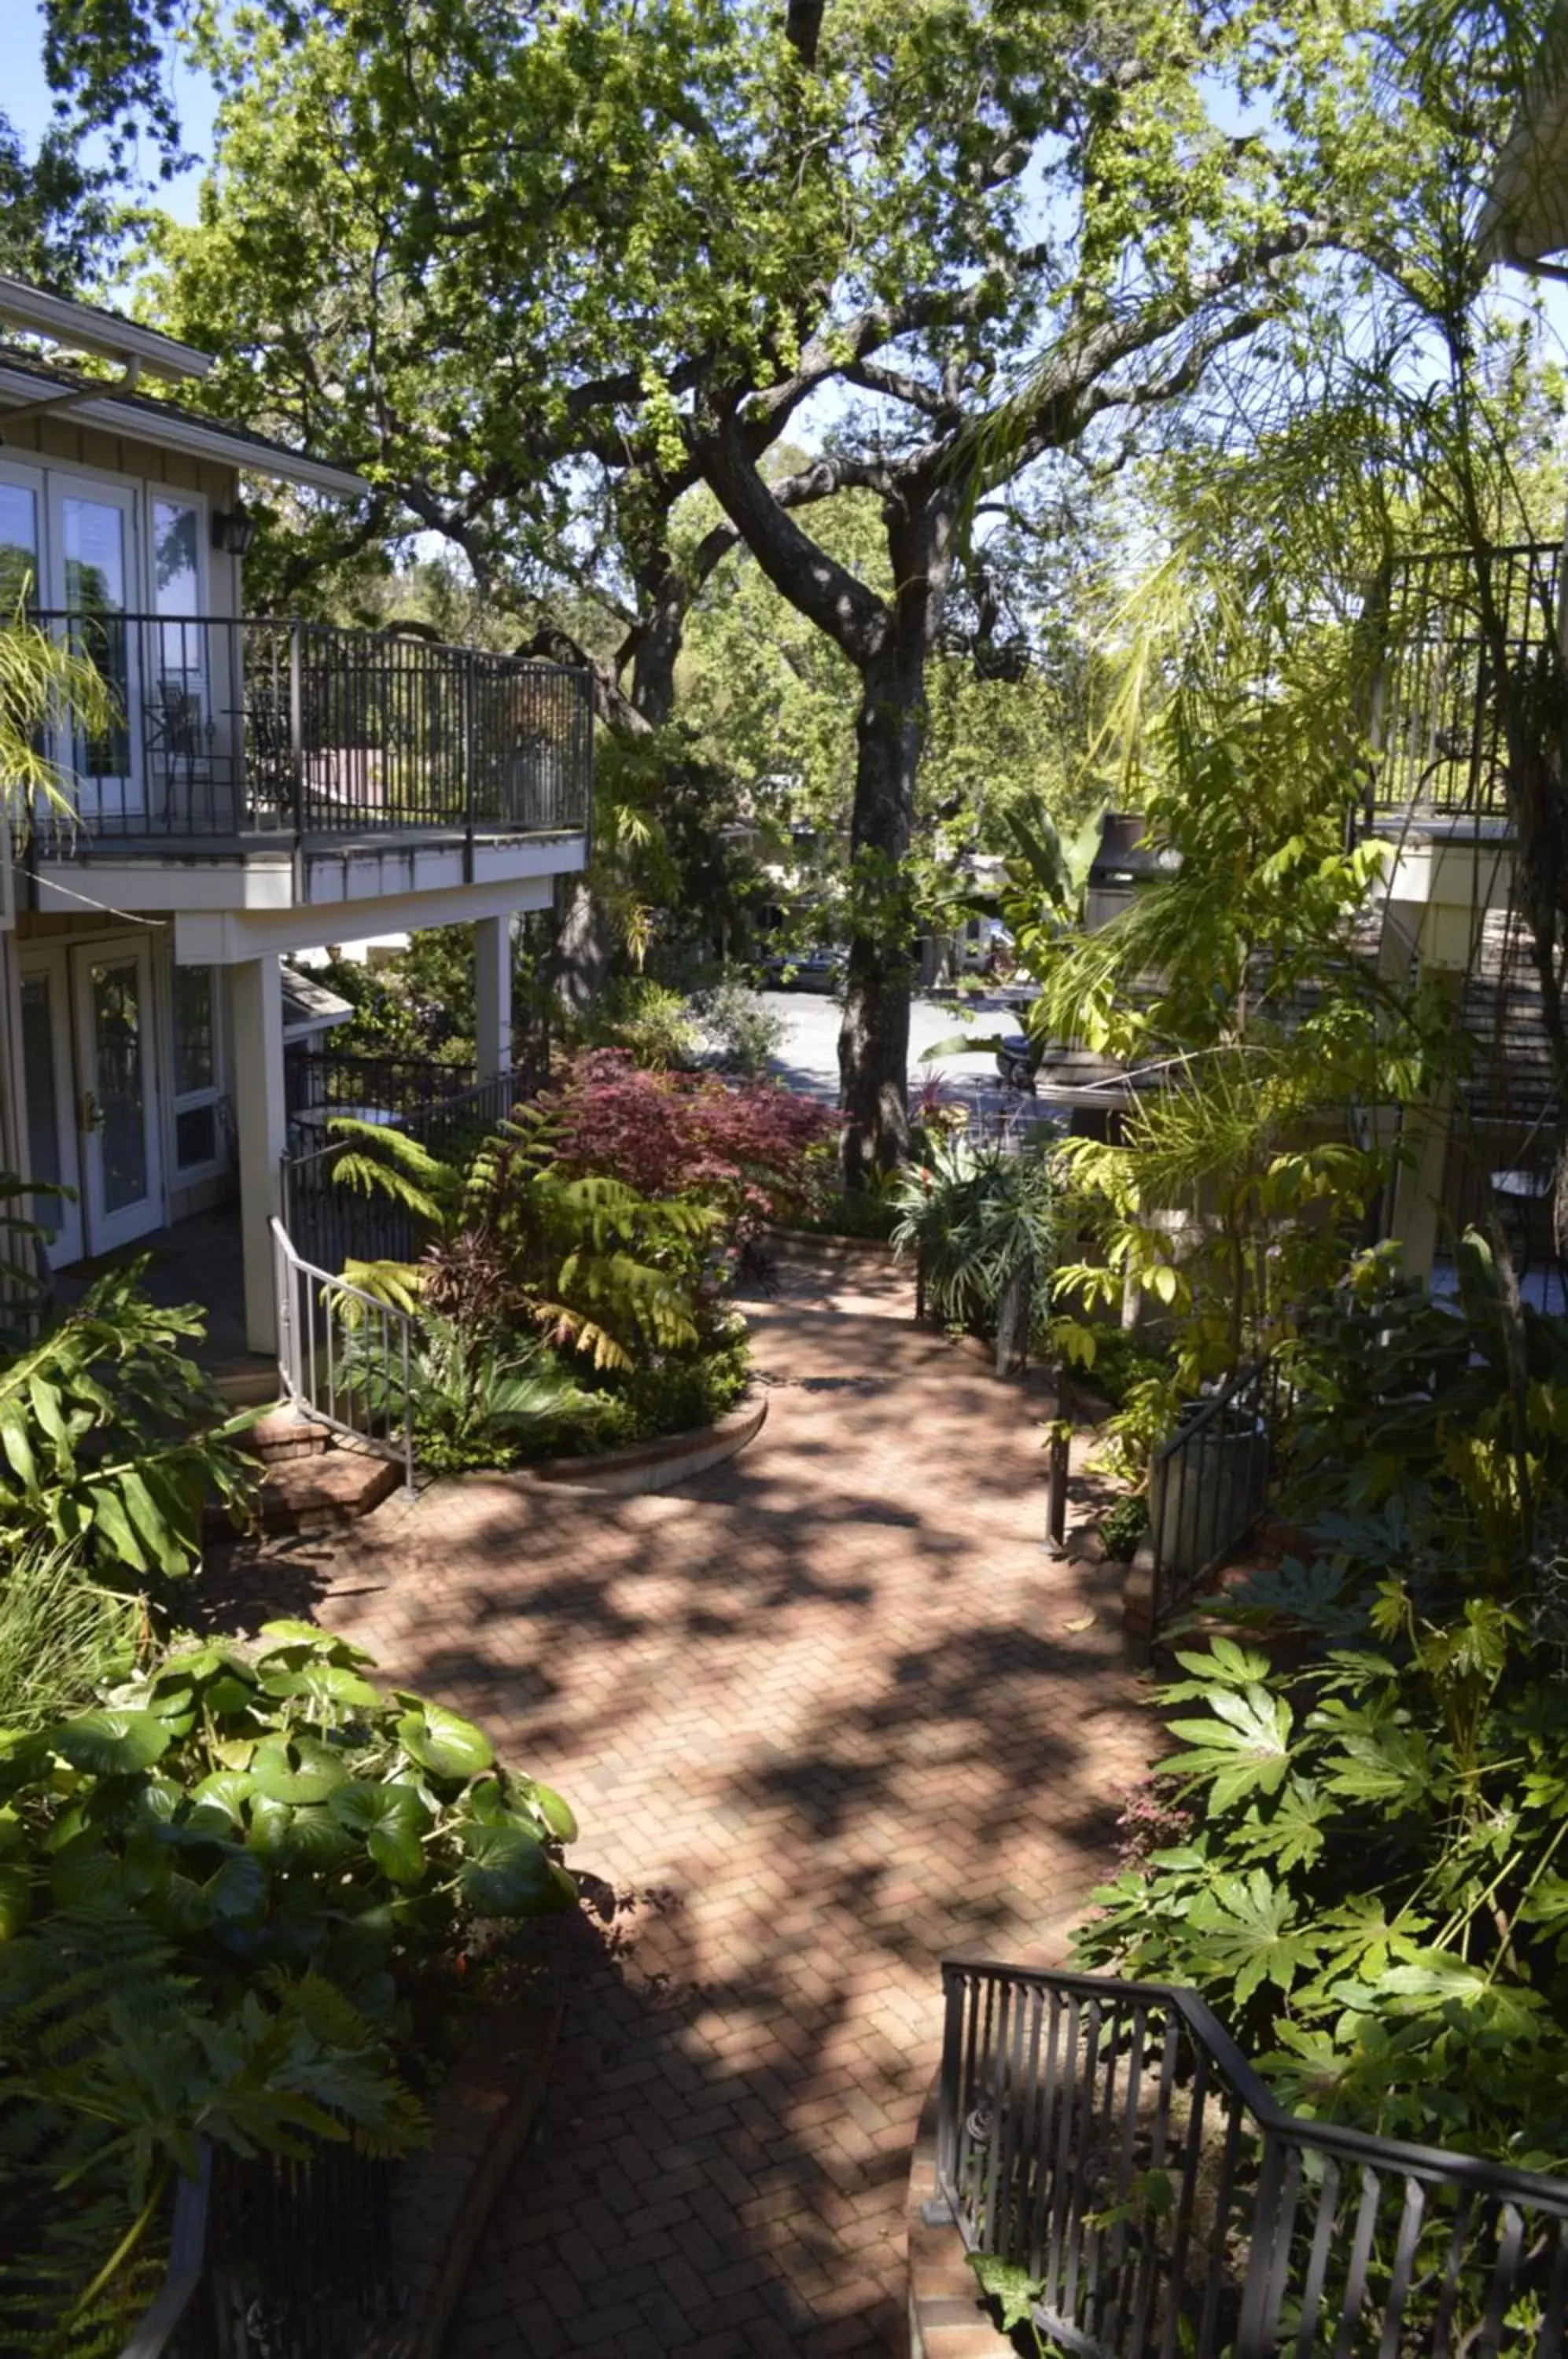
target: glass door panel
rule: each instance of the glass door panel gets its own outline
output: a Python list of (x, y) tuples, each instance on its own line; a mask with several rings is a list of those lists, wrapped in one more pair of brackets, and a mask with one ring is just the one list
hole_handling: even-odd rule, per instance
[(119, 832), (134, 829), (144, 814), (136, 723), (139, 705), (138, 652), (130, 622), (132, 497), (105, 486), (90, 492), (67, 489), (63, 478), (51, 478), (51, 513), (60, 602), (71, 619), (66, 627), (74, 650), (92, 660), (110, 688), (116, 712), (108, 727), (97, 733), (77, 728), (71, 733), (69, 765), (78, 779), (78, 802), (84, 821)]
[[(74, 1117), (73, 1068), (69, 1018), (67, 974), (63, 954), (55, 952), (40, 966), (24, 966), (20, 979), (21, 1051), (27, 1109), (27, 1164), (24, 1178), (75, 1190), (78, 1180)], [(41, 1194), (32, 1200), (28, 1213), (45, 1232), (45, 1250), (52, 1267), (81, 1258), (82, 1248), (82, 1205), (71, 1196)]]
[(211, 674), (211, 651), (202, 593), (202, 509), (187, 500), (158, 495), (151, 504), (153, 610), (158, 618), (147, 655), (146, 755), (149, 792), (155, 810), (187, 820), (197, 832), (221, 832), (232, 822), (231, 799), (220, 786), (215, 702)]
[(163, 1207), (153, 1064), (150, 951), (144, 942), (110, 951), (77, 949), (76, 999), (83, 1093), (80, 1108), (88, 1250), (96, 1255), (161, 1224)]

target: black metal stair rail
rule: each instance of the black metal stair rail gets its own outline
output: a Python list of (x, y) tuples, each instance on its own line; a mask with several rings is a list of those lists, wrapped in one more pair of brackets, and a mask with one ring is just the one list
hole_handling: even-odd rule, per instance
[(1336, 2359), (1560, 2359), (1568, 2299), (1568, 2181), (1290, 2115), (1276, 2103), (1228, 2034), (1196, 1994), (1169, 1986), (956, 1959), (942, 1966), (946, 2005), (934, 2212), (955, 2222), (969, 2249), (1013, 2262), (1036, 2282), (1035, 2321), (1049, 2341), (1092, 2359), (1301, 2359), (1329, 2353)]

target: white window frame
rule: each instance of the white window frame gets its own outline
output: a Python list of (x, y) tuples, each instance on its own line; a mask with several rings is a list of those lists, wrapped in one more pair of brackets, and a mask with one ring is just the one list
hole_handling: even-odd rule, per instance
[(207, 494), (146, 478), (144, 485), (146, 534), (145, 597), (144, 612), (150, 617), (157, 616), (157, 540), (155, 515), (157, 502), (191, 508), (197, 515), (197, 618), (212, 620), (211, 565), (211, 505)]
[[(207, 960), (179, 962), (170, 957), (165, 969), (168, 979), (167, 1068), (169, 1078), (169, 1166), (171, 1187), (184, 1188), (223, 1173), (229, 1167), (224, 1112), (226, 1095), (223, 1020), (223, 969)], [(180, 966), (203, 967), (209, 977), (212, 999), (212, 1082), (195, 1091), (178, 1093), (177, 1049), (175, 1016), (176, 975)], [(207, 1109), (212, 1109), (214, 1150), (211, 1158), (187, 1166), (180, 1161), (178, 1121), (181, 1114)]]

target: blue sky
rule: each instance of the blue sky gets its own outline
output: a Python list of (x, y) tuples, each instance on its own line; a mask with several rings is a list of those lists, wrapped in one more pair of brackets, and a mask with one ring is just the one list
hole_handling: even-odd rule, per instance
[[(28, 147), (34, 148), (49, 124), (52, 101), (42, 71), (42, 18), (36, 0), (0, 0), (0, 38), (4, 42), (5, 74), (0, 86), (0, 106)], [(216, 94), (205, 79), (192, 74), (176, 59), (173, 67), (173, 81), (185, 144), (200, 158), (205, 156), (212, 127)], [(196, 215), (200, 165), (157, 190), (157, 201), (180, 222), (192, 222)], [(150, 153), (147, 160), (149, 175), (156, 167)]]

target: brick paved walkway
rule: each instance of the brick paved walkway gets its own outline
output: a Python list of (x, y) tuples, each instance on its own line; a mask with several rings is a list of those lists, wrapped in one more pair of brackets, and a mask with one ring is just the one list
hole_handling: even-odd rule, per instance
[(547, 2138), (528, 2152), (495, 2211), (451, 2347), (453, 2356), (859, 2354), (903, 2348), (902, 2204), (910, 2141), (940, 2047), (939, 1957), (951, 1950), (1055, 1953), (1104, 1865), (1117, 1799), (1145, 1766), (1149, 1727), (1121, 1658), (1116, 1584), (1105, 1571), (1045, 1559), (1039, 1402), (995, 1382), (981, 1364), (910, 1325), (904, 1285), (879, 1272), (851, 1293), (825, 1263), (794, 1269), (754, 1317), (756, 1363), (770, 1387), (770, 1419), (748, 1452), (675, 1495), (621, 1503), (529, 1502), (482, 1482), (384, 1508), (332, 1552), (309, 1600), (322, 1620), (373, 1648), (384, 1666), (487, 1722), (510, 1755), (568, 1794), (583, 1827), (573, 1860), (624, 1896), (625, 1951), (574, 2006)]

